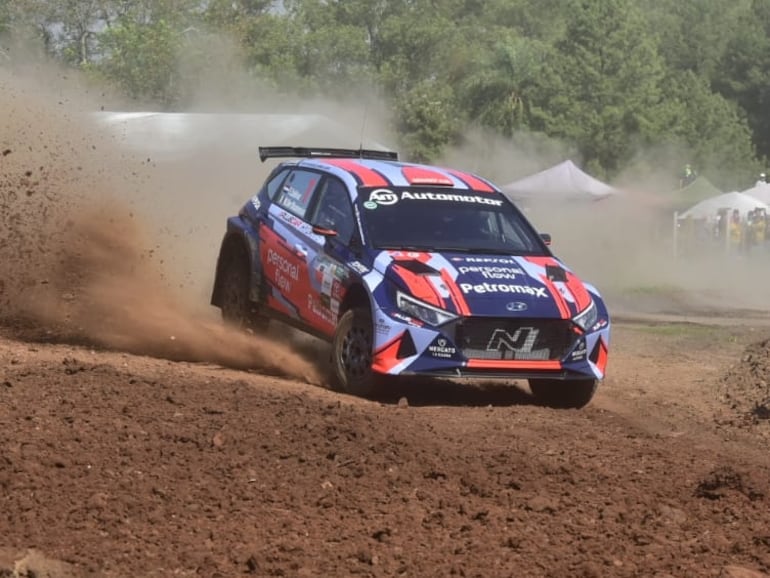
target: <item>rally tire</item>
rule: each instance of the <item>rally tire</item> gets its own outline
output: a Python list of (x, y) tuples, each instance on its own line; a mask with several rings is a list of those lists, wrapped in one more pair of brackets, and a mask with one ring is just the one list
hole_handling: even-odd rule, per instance
[(380, 377), (372, 369), (373, 333), (371, 315), (368, 308), (353, 308), (344, 313), (339, 322), (332, 343), (332, 363), (337, 387), (346, 393), (362, 397), (369, 397), (378, 392)]
[(248, 259), (240, 252), (233, 253), (225, 264), (221, 273), (221, 311), (223, 320), (230, 325), (245, 330), (254, 332), (266, 330), (268, 320), (260, 315), (258, 306), (250, 300), (250, 274), (248, 266)]
[(598, 383), (596, 379), (562, 380), (548, 379), (530, 379), (529, 386), (531, 391), (538, 403), (549, 407), (567, 409), (571, 408), (576, 409), (586, 406), (592, 399), (596, 391)]

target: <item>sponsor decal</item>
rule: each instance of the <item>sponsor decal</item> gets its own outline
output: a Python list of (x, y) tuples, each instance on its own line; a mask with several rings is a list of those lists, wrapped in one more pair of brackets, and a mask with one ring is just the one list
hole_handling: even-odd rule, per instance
[(485, 282), (480, 284), (464, 283), (459, 284), (461, 291), (466, 294), (476, 294), (497, 293), (518, 294), (527, 295), (539, 298), (550, 298), (544, 287), (532, 287), (524, 285), (489, 283)]
[(469, 195), (453, 193), (423, 192), (402, 191), (398, 193), (388, 189), (375, 189), (370, 193), (368, 201), (364, 202), (364, 207), (371, 210), (380, 206), (388, 206), (393, 205), (400, 201), (418, 200), (441, 201), (445, 201), (486, 205), (497, 206), (502, 206), (503, 201), (499, 199), (490, 198), (478, 195)]
[(286, 211), (279, 211), (278, 216), (281, 220), (295, 227), (299, 227), (305, 223), (298, 217)]
[(348, 264), (352, 270), (360, 274), (365, 274), (369, 272), (369, 268), (359, 261), (353, 261)]
[(291, 293), (294, 281), (298, 281), (299, 277), (299, 266), (293, 263), (283, 256), (271, 248), (268, 248), (267, 255), (267, 264), (275, 267), (275, 284), (283, 293)]
[(600, 319), (591, 329), (591, 331), (596, 331), (605, 327), (609, 324), (607, 319)]
[(580, 341), (571, 355), (571, 361), (580, 361), (585, 359), (587, 354), (587, 348), (585, 340), (581, 339)]
[(258, 197), (257, 195), (256, 195), (251, 198), (251, 202), (253, 206), (256, 210), (259, 210), (261, 206), (261, 202)]
[(482, 265), (475, 265), (471, 266), (462, 266), (458, 267), (459, 274), (476, 273), (487, 279), (515, 279), (517, 275), (523, 275), (525, 274), (523, 270), (517, 267), (494, 266)]
[(377, 335), (384, 336), (389, 335), (391, 327), (384, 318), (378, 318), (378, 319), (375, 325), (375, 332)]
[(274, 265), (277, 271), (281, 272), (289, 276), (296, 282), (299, 278), (299, 268), (297, 264), (292, 263), (286, 258), (271, 248), (269, 248), (267, 254), (267, 260), (269, 265)]
[(524, 311), (528, 309), (528, 305), (524, 302), (517, 301), (515, 302), (509, 302), (506, 306), (506, 310), (510, 312), (520, 312)]
[(312, 295), (308, 295), (308, 310), (316, 316), (322, 319), (326, 322), (331, 325), (336, 325), (336, 320), (331, 311), (320, 303), (315, 300)]
[(456, 261), (460, 261), (469, 263), (488, 264), (502, 264), (517, 265), (517, 263), (514, 259), (507, 257), (477, 257), (469, 256), (467, 257), (455, 257), (451, 260)]
[(453, 358), (456, 354), (456, 348), (446, 339), (442, 337), (438, 337), (427, 349), (434, 358), (441, 358), (446, 359)]
[(412, 318), (408, 316), (398, 312), (394, 312), (390, 314), (393, 318), (398, 320), (404, 323), (417, 327), (422, 327), (423, 323), (418, 320)]
[[(370, 193), (368, 203), (375, 205), (375, 208), (380, 205), (385, 206), (393, 205), (397, 203), (399, 199), (398, 195), (389, 189), (376, 189)], [(373, 208), (367, 205), (366, 208)]]

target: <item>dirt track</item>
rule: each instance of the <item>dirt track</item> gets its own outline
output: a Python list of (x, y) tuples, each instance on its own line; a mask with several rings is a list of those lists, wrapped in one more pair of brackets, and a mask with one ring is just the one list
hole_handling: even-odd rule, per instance
[(203, 364), (183, 363), (64, 345), (0, 340), (1, 505), (0, 531), (8, 558), (20, 560), (29, 548), (72, 565), (49, 576), (79, 576), (90, 572), (105, 576), (350, 576), (740, 576), (732, 566), (770, 572), (768, 422), (748, 423), (719, 399), (720, 378), (758, 335), (753, 328), (624, 323), (616, 327), (611, 373), (592, 405), (582, 411), (559, 411), (533, 406), (525, 388), (441, 383), (411, 391), (408, 386), (375, 403), (342, 396), (316, 386)]
[[(560, 411), (534, 406), (524, 384), (405, 383), (384, 399), (367, 402), (325, 390), (326, 348), (277, 331), (261, 341), (227, 330), (204, 304), (223, 220), (241, 202), (201, 181), (203, 171), (228, 191), (251, 190), (255, 176), (229, 169), (227, 152), (203, 151), (199, 158), (162, 162), (121, 154), (54, 106), (37, 103), (0, 73), (0, 103), (6, 111), (0, 130), (0, 576), (31, 578), (211, 576), (627, 576), (747, 578), (770, 575), (770, 349), (767, 312), (696, 309), (694, 294), (683, 291), (659, 304), (669, 279), (632, 279), (646, 290), (609, 304), (616, 317), (607, 379), (591, 405), (581, 411)], [(647, 263), (629, 250), (648, 246), (610, 231), (607, 242), (584, 238), (585, 251), (571, 236), (585, 232), (566, 216), (569, 227), (555, 236), (557, 249), (572, 250), (601, 288), (626, 279), (625, 273), (658, 273), (666, 263), (658, 254)], [(729, 288), (752, 289), (765, 302), (764, 267), (742, 267), (742, 282), (711, 265), (703, 268)], [(648, 317), (634, 322), (617, 314), (643, 300)], [(657, 315), (687, 308), (698, 324)], [(684, 271), (690, 285), (713, 288), (712, 279)]]

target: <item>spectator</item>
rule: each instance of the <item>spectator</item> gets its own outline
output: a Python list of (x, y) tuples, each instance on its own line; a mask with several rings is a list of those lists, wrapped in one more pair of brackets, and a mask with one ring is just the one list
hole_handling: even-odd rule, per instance
[(729, 232), (730, 246), (731, 250), (740, 249), (743, 236), (741, 217), (738, 209), (734, 209), (732, 212), (729, 224)]
[(680, 188), (684, 188), (693, 182), (697, 178), (697, 174), (690, 163), (685, 165), (680, 178)]

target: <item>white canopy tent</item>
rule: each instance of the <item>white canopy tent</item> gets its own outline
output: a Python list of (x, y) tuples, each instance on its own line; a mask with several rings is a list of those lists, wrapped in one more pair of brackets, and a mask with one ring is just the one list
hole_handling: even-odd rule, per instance
[[(678, 257), (680, 250), (680, 244), (685, 249), (694, 245), (701, 248), (706, 245), (706, 239), (715, 239), (714, 234), (719, 240), (725, 252), (731, 252), (731, 242), (735, 244), (728, 229), (728, 221), (736, 210), (740, 216), (740, 222), (745, 223), (749, 213), (757, 209), (762, 209), (770, 213), (770, 206), (757, 198), (741, 192), (728, 192), (701, 201), (682, 213), (675, 212), (673, 223), (673, 245), (674, 257)], [(733, 244), (732, 251), (737, 247)]]
[(621, 192), (620, 191), (585, 173), (569, 159), (552, 167), (501, 187), (502, 191), (511, 198), (517, 201), (532, 202), (560, 200), (599, 200)]
[(769, 205), (770, 205), (770, 183), (758, 182), (755, 186), (746, 190), (742, 192)]
[(737, 209), (743, 218), (749, 212), (757, 208), (769, 209), (768, 205), (760, 200), (748, 194), (740, 192), (729, 192), (701, 201), (689, 209), (678, 215), (678, 219), (690, 218), (699, 219), (701, 218), (706, 219), (715, 217), (720, 210), (727, 210), (731, 212)]

